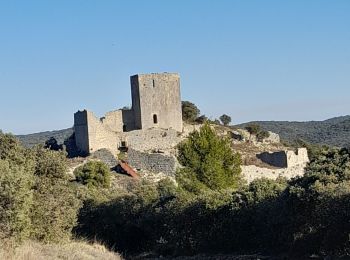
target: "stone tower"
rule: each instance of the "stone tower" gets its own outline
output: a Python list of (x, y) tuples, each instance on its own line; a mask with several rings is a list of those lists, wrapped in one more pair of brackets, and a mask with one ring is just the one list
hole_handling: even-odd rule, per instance
[(132, 106), (134, 114), (135, 127), (139, 129), (161, 128), (166, 129), (171, 128), (179, 132), (183, 131), (180, 85), (180, 78), (178, 73), (154, 73), (152, 74), (142, 74), (131, 76)]

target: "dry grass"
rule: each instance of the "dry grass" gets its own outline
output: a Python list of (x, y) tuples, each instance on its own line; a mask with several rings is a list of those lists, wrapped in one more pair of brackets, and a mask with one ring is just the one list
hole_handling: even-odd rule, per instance
[(54, 259), (77, 260), (103, 259), (110, 260), (122, 260), (121, 256), (115, 253), (108, 251), (104, 246), (97, 244), (90, 244), (83, 242), (73, 241), (67, 244), (58, 245), (56, 244), (43, 244), (36, 242), (28, 241), (17, 247), (9, 245), (2, 244), (0, 250), (0, 259), (9, 260), (50, 260)]

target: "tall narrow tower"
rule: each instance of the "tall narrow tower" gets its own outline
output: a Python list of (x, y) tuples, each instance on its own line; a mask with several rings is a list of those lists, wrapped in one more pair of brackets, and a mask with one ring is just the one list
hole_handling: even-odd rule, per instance
[(142, 74), (131, 76), (132, 105), (134, 113), (135, 127), (140, 129), (161, 128), (166, 129), (171, 128), (180, 132), (183, 130), (181, 101), (180, 86), (180, 78), (178, 73), (155, 73), (153, 74)]

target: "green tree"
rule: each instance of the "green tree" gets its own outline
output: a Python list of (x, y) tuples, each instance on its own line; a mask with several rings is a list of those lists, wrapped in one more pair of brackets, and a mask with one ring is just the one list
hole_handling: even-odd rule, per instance
[(183, 120), (187, 122), (195, 122), (195, 121), (198, 117), (200, 115), (200, 111), (196, 105), (191, 102), (187, 101), (182, 101), (182, 112)]
[(77, 223), (78, 211), (82, 204), (75, 194), (75, 190), (69, 179), (67, 172), (67, 161), (65, 152), (58, 152), (38, 147), (35, 151), (36, 160), (35, 171), (35, 177), (33, 206), (31, 211), (32, 231), (31, 237), (36, 240), (47, 242), (62, 242), (67, 241), (71, 238), (72, 230)]
[(34, 176), (34, 163), (33, 158), (29, 152), (21, 146), (18, 140), (13, 135), (0, 133), (0, 239), (7, 239), (12, 238), (18, 241), (28, 238), (30, 234), (31, 222), (29, 214), (33, 203), (33, 193), (32, 189)]
[(202, 115), (198, 117), (195, 121), (200, 124), (206, 123), (205, 122), (209, 119), (204, 115)]
[(45, 144), (44, 148), (50, 149), (53, 150), (58, 151), (63, 149), (62, 145), (59, 145), (56, 139), (57, 138), (51, 137), (46, 141), (45, 140)]
[(31, 220), (29, 214), (33, 204), (33, 193), (32, 189), (33, 181), (33, 172), (29, 171), (22, 166), (16, 165), (5, 160), (0, 160), (0, 239), (13, 238), (17, 241), (20, 241), (29, 237), (31, 225)]
[(240, 154), (232, 152), (229, 140), (224, 138), (219, 138), (207, 122), (199, 131), (195, 131), (191, 133), (188, 139), (179, 145), (179, 153), (178, 157), (179, 161), (184, 167), (178, 171), (176, 178), (180, 186), (184, 189), (191, 192), (198, 193), (202, 190), (205, 189), (219, 190), (237, 187), (241, 178), (241, 159)]
[(219, 116), (221, 117), (219, 118), (223, 125), (226, 126), (230, 124), (231, 122), (231, 117), (225, 114), (221, 115), (223, 116)]
[(102, 162), (96, 161), (90, 161), (82, 166), (78, 167), (74, 172), (77, 181), (89, 187), (104, 187), (106, 188), (110, 186), (110, 170), (106, 164)]
[(252, 135), (256, 135), (259, 132), (261, 128), (259, 124), (253, 123), (251, 124), (250, 124), (244, 128)]
[(269, 137), (270, 135), (271, 134), (267, 131), (262, 130), (258, 132), (256, 136), (258, 141), (261, 142), (265, 139)]
[(245, 129), (249, 132), (250, 136), (250, 140), (251, 140), (251, 136), (253, 135), (257, 135), (260, 131), (261, 128), (259, 124), (253, 123), (245, 127)]

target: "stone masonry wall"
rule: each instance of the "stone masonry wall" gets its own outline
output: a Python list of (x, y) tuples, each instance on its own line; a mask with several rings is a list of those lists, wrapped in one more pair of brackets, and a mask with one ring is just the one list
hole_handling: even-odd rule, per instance
[(142, 152), (132, 149), (128, 149), (128, 163), (133, 167), (139, 170), (145, 170), (149, 171), (153, 173), (163, 173), (169, 176), (174, 176), (176, 171), (176, 160), (175, 156), (160, 154), (162, 153), (150, 153)]
[(178, 143), (182, 140), (176, 131), (171, 129), (167, 130), (160, 129), (154, 128), (156, 129), (150, 129), (146, 131), (141, 130), (137, 130), (129, 132), (123, 133), (124, 139), (127, 143), (127, 147), (140, 151), (145, 151), (160, 150), (168, 152), (174, 148), (175, 148)]
[(293, 167), (299, 165), (306, 165), (309, 161), (307, 150), (306, 148), (299, 148), (296, 152), (291, 150), (275, 152), (271, 153), (269, 152), (265, 152), (257, 155), (257, 159), (258, 158), (262, 161), (270, 165), (281, 168), (286, 168)]
[[(153, 73), (151, 74), (143, 74), (132, 76), (131, 81), (133, 106), (136, 126), (144, 130), (146, 130), (151, 128), (174, 129), (179, 132), (183, 131), (180, 86), (180, 76), (176, 73)], [(154, 121), (154, 117), (156, 117), (157, 122)]]
[(74, 126), (75, 138), (76, 146), (79, 150), (78, 153), (87, 154), (89, 153), (89, 145), (88, 138), (89, 140), (88, 127), (88, 120), (87, 111), (85, 110), (83, 111), (78, 111), (78, 112), (74, 114)]
[(95, 117), (93, 113), (92, 112), (88, 112), (88, 119), (89, 125), (88, 123), (89, 139), (89, 153), (91, 153), (103, 148), (109, 149), (114, 154), (118, 152), (118, 149), (120, 145), (120, 138), (118, 134), (110, 130), (103, 125), (99, 118)]

